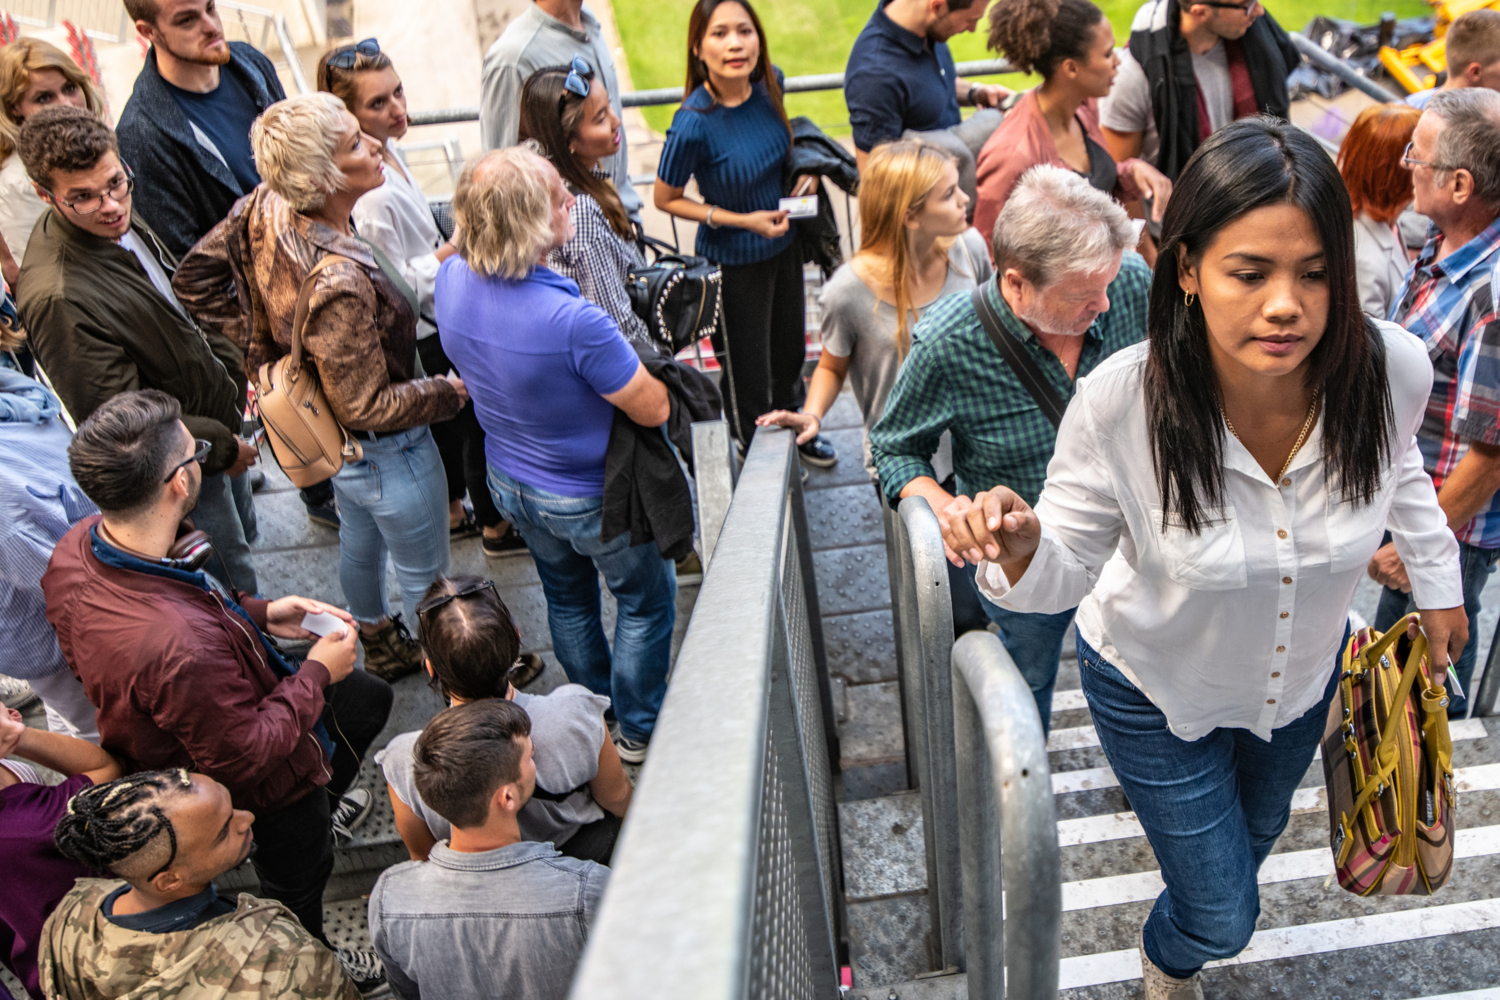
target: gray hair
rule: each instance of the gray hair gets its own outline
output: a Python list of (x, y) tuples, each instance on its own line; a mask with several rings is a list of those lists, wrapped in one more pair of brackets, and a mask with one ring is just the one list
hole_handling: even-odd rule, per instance
[(272, 104), (251, 124), (250, 139), (257, 169), (267, 186), (283, 198), (297, 212), (320, 210), (328, 196), (342, 188), (346, 178), (333, 160), (339, 140), (345, 135), (349, 113), (340, 99), (326, 92), (312, 92), (293, 96)]
[(1438, 135), (1434, 156), (1436, 169), (1447, 170), (1464, 169), (1473, 176), (1476, 197), (1487, 204), (1500, 204), (1500, 93), (1484, 88), (1463, 88), (1436, 92), (1424, 110), (1442, 120), (1444, 126)]
[(1024, 172), (999, 214), (993, 231), (992, 246), (997, 275), (1012, 267), (1039, 289), (1049, 288), (1068, 272), (1097, 271), (1109, 266), (1115, 256), (1139, 241), (1139, 226), (1132, 222), (1123, 207), (1108, 195), (1091, 187), (1085, 179), (1066, 169), (1050, 165), (1038, 165)]
[(456, 224), (455, 245), (462, 259), (477, 273), (487, 277), (524, 278), (553, 244), (552, 217), (554, 193), (560, 177), (551, 162), (537, 152), (536, 144), (529, 142), (487, 153), (466, 165), (458, 180), (452, 204)]

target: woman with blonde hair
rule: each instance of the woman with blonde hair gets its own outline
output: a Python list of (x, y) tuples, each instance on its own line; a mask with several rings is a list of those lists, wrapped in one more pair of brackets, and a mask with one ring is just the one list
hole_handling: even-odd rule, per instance
[[(959, 188), (957, 164), (948, 152), (913, 139), (884, 144), (871, 151), (862, 174), (859, 196), (861, 239), (859, 252), (831, 276), (820, 295), (822, 352), (801, 411), (774, 410), (758, 418), (756, 424), (796, 429), (799, 443), (813, 438), (848, 377), (868, 430), (878, 421), (903, 359), (910, 349), (912, 332), (925, 310), (941, 297), (968, 291), (990, 278), (991, 267), (985, 241), (965, 220), (969, 197)], [(874, 475), (867, 449), (864, 462)]]
[(0, 256), (0, 271), (8, 284), (14, 286), (32, 228), (47, 207), (36, 193), (16, 150), (16, 140), (25, 117), (45, 108), (61, 104), (83, 108), (103, 118), (104, 104), (92, 81), (64, 52), (43, 40), (25, 36), (0, 49), (0, 234), (7, 252)]
[[(859, 193), (860, 251), (831, 276), (820, 295), (822, 352), (800, 413), (777, 409), (758, 418), (757, 425), (794, 428), (799, 443), (813, 439), (848, 376), (867, 431), (878, 421), (921, 316), (941, 298), (967, 292), (990, 278), (992, 271), (986, 240), (965, 219), (970, 199), (960, 188), (957, 162), (948, 152), (913, 139), (876, 146), (864, 164)], [(987, 622), (972, 585), (956, 575), (951, 579), (956, 629), (983, 628)], [(933, 460), (939, 481), (952, 491), (951, 445), (945, 435)], [(873, 479), (875, 475), (867, 440), (864, 446), (864, 462)]]

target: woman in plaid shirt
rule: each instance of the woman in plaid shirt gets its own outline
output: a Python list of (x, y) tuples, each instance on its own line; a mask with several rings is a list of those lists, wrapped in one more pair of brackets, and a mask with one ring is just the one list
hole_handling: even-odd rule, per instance
[(628, 341), (646, 341), (646, 324), (634, 313), (625, 286), (629, 270), (646, 263), (635, 242), (635, 231), (607, 172), (598, 166), (618, 151), (621, 141), (621, 121), (611, 108), (604, 83), (586, 61), (577, 56), (570, 67), (544, 68), (530, 75), (523, 88), (519, 139), (534, 141), (557, 169), (576, 200), (571, 212), (575, 235), (547, 256), (547, 267), (578, 283), (581, 294), (610, 314)]

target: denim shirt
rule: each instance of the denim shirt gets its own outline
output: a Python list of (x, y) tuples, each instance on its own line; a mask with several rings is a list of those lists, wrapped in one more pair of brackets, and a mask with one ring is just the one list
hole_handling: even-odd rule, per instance
[(486, 1000), (497, 997), (524, 997), (528, 1000), (565, 1000), (604, 888), (609, 869), (594, 863), (563, 856), (548, 844), (521, 842), (487, 852), (457, 853), (444, 840), (433, 847), (426, 862), (411, 861), (388, 868), (380, 877), (369, 898), (368, 919), (372, 943), (383, 962), (391, 988), (406, 1000), (416, 1000), (424, 995), (435, 1000)]

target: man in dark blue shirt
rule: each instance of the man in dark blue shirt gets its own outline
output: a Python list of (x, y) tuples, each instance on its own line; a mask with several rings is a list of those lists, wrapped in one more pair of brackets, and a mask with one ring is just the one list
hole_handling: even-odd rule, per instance
[(974, 31), (986, 8), (980, 0), (882, 0), (851, 49), (845, 75), (845, 94), (860, 169), (869, 151), (879, 144), (899, 139), (905, 131), (927, 132), (953, 128), (962, 122), (960, 104), (996, 108), (1009, 92), (1000, 86), (974, 84), (956, 76), (954, 61), (945, 41), (957, 34)]

